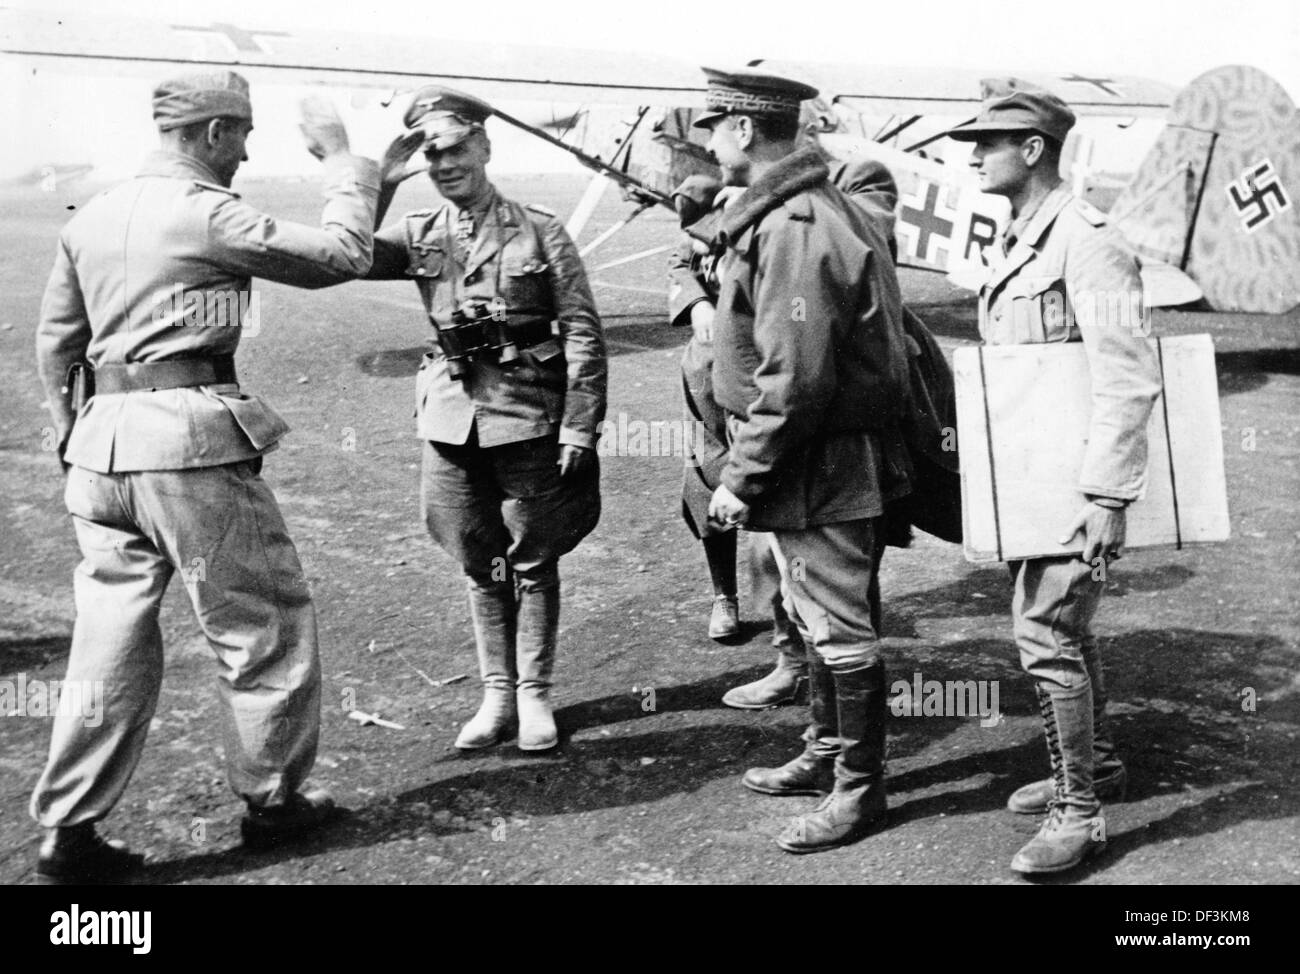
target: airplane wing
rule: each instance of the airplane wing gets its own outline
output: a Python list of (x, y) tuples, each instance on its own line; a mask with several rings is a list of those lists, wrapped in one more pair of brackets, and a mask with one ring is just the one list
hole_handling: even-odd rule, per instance
[[(52, 70), (158, 75), (174, 68), (237, 68), (251, 78), (402, 90), (433, 82), (465, 88), (490, 101), (515, 99), (694, 108), (704, 107), (704, 78), (696, 64), (653, 55), (447, 40), (414, 36), (296, 30), (259, 30), (226, 23), (168, 23), (143, 19), (87, 16), (70, 17), (38, 11), (0, 8), (0, 54)], [(979, 102), (980, 80), (992, 73), (966, 70), (756, 61), (757, 65), (817, 84), (826, 100), (837, 100), (866, 113), (972, 115)], [(1023, 73), (1016, 75), (1057, 92), (1082, 114), (1121, 115), (1164, 114), (1176, 90), (1155, 81), (1118, 75), (1091, 77), (1063, 70), (1054, 75)]]
[(161, 76), (175, 70), (236, 69), (255, 80), (408, 90), (430, 82), (465, 88), (490, 101), (511, 99), (600, 103), (704, 106), (704, 81), (697, 65), (649, 55), (436, 39), (407, 35), (245, 29), (229, 23), (169, 23), (133, 18), (84, 16), (70, 17), (43, 12), (0, 8), (0, 57), (13, 58), (50, 71)]
[(1079, 115), (1122, 116), (1163, 116), (1179, 91), (1175, 87), (1146, 78), (1114, 74), (1089, 74), (1064, 70), (1055, 73), (1008, 71), (998, 72), (943, 68), (821, 64), (762, 60), (756, 63), (771, 71), (808, 81), (820, 89), (823, 96), (864, 114), (931, 115), (974, 115), (980, 105), (981, 80), (995, 75), (1016, 77), (1060, 95)]

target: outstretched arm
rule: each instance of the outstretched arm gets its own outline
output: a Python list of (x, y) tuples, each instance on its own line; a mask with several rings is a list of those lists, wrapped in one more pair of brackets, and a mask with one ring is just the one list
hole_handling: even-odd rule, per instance
[(318, 288), (361, 277), (369, 270), (373, 253), (372, 232), (380, 183), (376, 163), (350, 153), (347, 132), (332, 105), (321, 99), (304, 100), (301, 128), (309, 151), (324, 162), (326, 203), (319, 228), (275, 219), (233, 196), (220, 195), (207, 217), (211, 260), (222, 267), (244, 275), (307, 288)]

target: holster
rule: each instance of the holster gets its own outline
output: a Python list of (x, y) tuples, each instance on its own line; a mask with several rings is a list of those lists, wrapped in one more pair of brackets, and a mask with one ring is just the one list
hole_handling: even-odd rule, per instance
[(68, 403), (74, 419), (81, 409), (94, 394), (94, 370), (88, 361), (79, 361), (71, 365), (67, 372), (63, 392), (68, 399)]

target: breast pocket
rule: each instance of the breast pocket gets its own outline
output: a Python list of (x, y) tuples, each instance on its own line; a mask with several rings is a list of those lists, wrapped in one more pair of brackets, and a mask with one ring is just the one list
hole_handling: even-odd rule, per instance
[(502, 284), (510, 312), (551, 317), (552, 304), (549, 276), (549, 263), (539, 254), (525, 254), (511, 254), (502, 265)]
[(408, 267), (406, 273), (410, 276), (420, 279), (436, 279), (442, 276), (447, 264), (446, 254), (441, 249), (434, 247), (414, 248), (411, 252)]
[(530, 377), (539, 385), (553, 392), (563, 393), (567, 386), (567, 364), (562, 343), (556, 338), (551, 338), (525, 350), (522, 355), (533, 366), (529, 371)]
[(1037, 275), (1018, 278), (1008, 285), (1014, 341), (1020, 343), (1036, 343), (1069, 340), (1071, 320), (1064, 281), (1059, 275)]

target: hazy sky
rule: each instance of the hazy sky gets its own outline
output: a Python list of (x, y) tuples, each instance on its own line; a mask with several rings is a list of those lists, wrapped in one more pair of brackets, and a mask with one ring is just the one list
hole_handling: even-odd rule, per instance
[[(477, 0), (461, 5), (441, 0), (286, 0), (272, 4), (266, 0), (100, 0), (78, 3), (49, 0), (4, 0), (4, 6), (137, 17), (200, 24), (218, 20), (251, 27), (422, 35), (495, 41), (654, 52), (700, 63), (737, 64), (756, 57), (885, 64), (970, 67), (997, 73), (1016, 69), (1137, 74), (1180, 85), (1212, 66), (1246, 62), (1270, 72), (1295, 96), (1300, 96), (1300, 4), (1292, 0), (1190, 0), (1177, 4), (1147, 0), (1081, 0), (1073, 5), (1034, 0), (983, 3), (922, 0), (793, 3), (789, 0), (726, 4), (729, 14), (707, 12), (698, 0), (602, 0)], [(147, 83), (109, 79), (93, 83), (59, 80), (53, 90), (22, 87), (23, 99), (6, 98), (3, 122), (19, 135), (5, 146), (7, 173), (21, 162), (88, 160), (109, 169), (131, 170), (152, 139), (147, 116)], [(250, 149), (282, 167), (281, 137), (292, 128), (288, 95), (257, 97), (260, 125)]]

